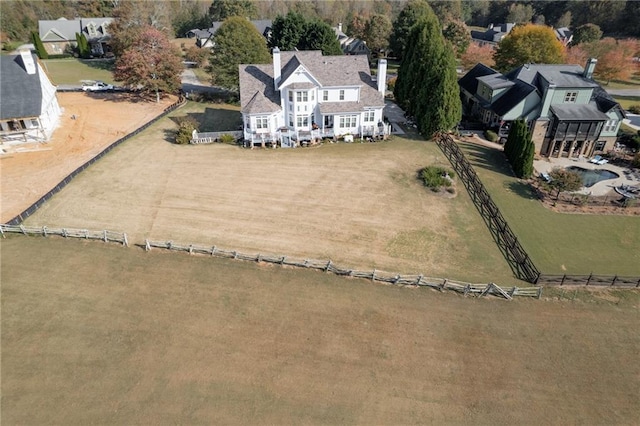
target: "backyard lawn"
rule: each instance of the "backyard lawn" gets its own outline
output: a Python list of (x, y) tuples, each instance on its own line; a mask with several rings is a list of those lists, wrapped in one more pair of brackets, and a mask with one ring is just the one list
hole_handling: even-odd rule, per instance
[(597, 274), (640, 275), (640, 218), (635, 216), (572, 214), (557, 213), (547, 209), (535, 198), (528, 186), (513, 177), (501, 151), (469, 143), (460, 143), (461, 147), (474, 166), (484, 184), (523, 246), (532, 258), (537, 267), (544, 273), (588, 274), (592, 272)]
[(67, 59), (53, 59), (41, 61), (50, 78), (55, 85), (80, 85), (82, 80), (99, 80), (111, 84), (115, 84), (112, 73), (113, 62), (106, 60), (85, 60), (71, 58)]
[(78, 177), (27, 220), (26, 224), (126, 231), (133, 241), (140, 243), (146, 239), (209, 245), (252, 253), (283, 255), (321, 260), (330, 259), (336, 264), (366, 270), (374, 268), (394, 273), (414, 273), (473, 282), (495, 282), (502, 285), (523, 284), (516, 280), (463, 187), (454, 198), (435, 194), (423, 187), (415, 177), (419, 169), (431, 164), (448, 166), (448, 162), (434, 143), (397, 138), (387, 142), (363, 144), (328, 143), (315, 148), (250, 150), (223, 144), (182, 146), (171, 143), (178, 117), (191, 116), (198, 120), (203, 131), (236, 129), (241, 120), (237, 106), (189, 103), (117, 148)]

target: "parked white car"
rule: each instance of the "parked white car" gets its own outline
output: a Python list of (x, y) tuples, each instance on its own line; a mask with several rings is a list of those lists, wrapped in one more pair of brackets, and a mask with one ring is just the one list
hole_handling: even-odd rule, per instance
[(84, 91), (94, 92), (111, 91), (114, 89), (114, 86), (110, 84), (107, 84), (101, 81), (96, 81), (94, 82), (83, 82), (82, 89)]

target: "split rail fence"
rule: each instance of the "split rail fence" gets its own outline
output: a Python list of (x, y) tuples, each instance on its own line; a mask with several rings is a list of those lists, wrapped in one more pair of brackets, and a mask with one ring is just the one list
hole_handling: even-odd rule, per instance
[(427, 277), (423, 275), (407, 275), (395, 274), (377, 270), (363, 271), (338, 266), (330, 260), (324, 261), (305, 259), (298, 259), (287, 256), (281, 256), (258, 254), (246, 254), (241, 252), (222, 249), (215, 246), (184, 245), (173, 243), (172, 241), (162, 242), (151, 241), (146, 239), (144, 248), (148, 251), (154, 248), (205, 255), (256, 262), (264, 262), (281, 265), (312, 269), (332, 273), (336, 275), (367, 279), (377, 282), (381, 282), (396, 285), (428, 287), (440, 290), (452, 290), (465, 295), (471, 294), (480, 296), (495, 295), (509, 300), (516, 296), (534, 297), (540, 298), (542, 291), (542, 287), (527, 287), (523, 288), (515, 287), (504, 289), (493, 283), (485, 284), (474, 284), (439, 278)]
[(124, 246), (128, 246), (128, 241), (127, 234), (123, 233), (106, 230), (100, 231), (96, 231), (83, 229), (63, 228), (48, 228), (47, 226), (37, 227), (29, 227), (22, 225), (14, 225), (0, 224), (0, 235), (5, 238), (5, 233), (16, 233), (26, 235), (44, 236), (55, 235), (67, 238), (75, 238), (91, 240), (100, 240), (106, 242), (114, 242), (122, 244)]
[(597, 275), (593, 274), (587, 275), (564, 275), (541, 274), (536, 283), (551, 286), (578, 285), (585, 286), (600, 286), (633, 287), (640, 288), (640, 276), (633, 277), (613, 275)]
[(463, 183), (476, 207), (487, 225), (493, 237), (515, 274), (518, 278), (535, 284), (541, 274), (518, 240), (477, 175), (474, 169), (451, 136), (447, 134), (441, 133), (435, 137), (436, 143), (447, 157)]
[(10, 225), (19, 225), (34, 213), (47, 201), (54, 195), (65, 187), (80, 173), (110, 152), (112, 150), (127, 140), (141, 132), (171, 112), (184, 104), (187, 101), (181, 96), (178, 100), (168, 107), (159, 115), (132, 132), (115, 141), (94, 157), (87, 161), (72, 172), (39, 199), (17, 216), (7, 222)]

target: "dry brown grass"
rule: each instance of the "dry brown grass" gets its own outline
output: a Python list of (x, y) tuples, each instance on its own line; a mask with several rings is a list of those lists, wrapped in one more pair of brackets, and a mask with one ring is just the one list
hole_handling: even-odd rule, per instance
[(421, 289), (397, 288), (310, 271), (260, 266), (250, 263), (120, 247), (101, 243), (15, 236), (2, 241), (2, 414), (2, 424), (328, 424), (412, 424), (636, 424), (640, 415), (636, 398), (640, 390), (639, 339), (637, 331), (639, 292), (610, 293), (586, 301), (478, 299)]
[[(143, 101), (139, 98), (126, 93), (115, 94), (109, 93), (57, 93), (58, 99), (64, 112), (60, 119), (60, 125), (55, 131), (51, 140), (45, 144), (31, 144), (24, 146), (2, 147), (10, 153), (0, 156), (0, 180), (2, 187), (0, 194), (1, 207), (0, 220), (4, 223), (22, 212), (43, 195), (54, 187), (70, 173), (115, 141), (153, 119), (175, 100), (175, 96), (166, 98), (159, 103)], [(27, 149), (33, 152), (19, 152)]]
[(390, 142), (371, 144), (333, 144), (311, 149), (248, 150), (226, 145), (179, 146), (168, 142), (166, 136), (176, 125), (168, 117), (114, 151), (80, 176), (25, 222), (30, 225), (61, 226), (125, 231), (137, 242), (149, 239), (214, 245), (240, 251), (332, 260), (345, 266), (453, 278), (475, 282), (492, 281), (507, 285), (516, 281), (464, 189), (454, 200), (440, 197), (423, 188), (416, 178), (416, 170), (431, 164), (447, 165), (447, 161), (434, 144), (397, 138)]

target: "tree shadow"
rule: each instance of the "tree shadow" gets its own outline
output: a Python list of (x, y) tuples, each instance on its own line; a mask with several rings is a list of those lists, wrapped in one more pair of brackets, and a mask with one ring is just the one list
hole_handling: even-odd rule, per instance
[(513, 173), (510, 165), (502, 152), (495, 149), (471, 143), (459, 142), (459, 144), (463, 149), (464, 154), (468, 159), (472, 166), (484, 169), (510, 177), (515, 177)]
[(114, 68), (115, 60), (113, 59), (78, 59), (78, 61), (87, 66), (91, 68), (108, 71), (112, 72)]
[(163, 140), (169, 143), (174, 144), (176, 139), (177, 129), (163, 129)]
[(505, 184), (505, 189), (523, 198), (530, 200), (538, 200), (539, 196), (537, 195), (535, 190), (527, 182), (519, 181), (513, 181)]

